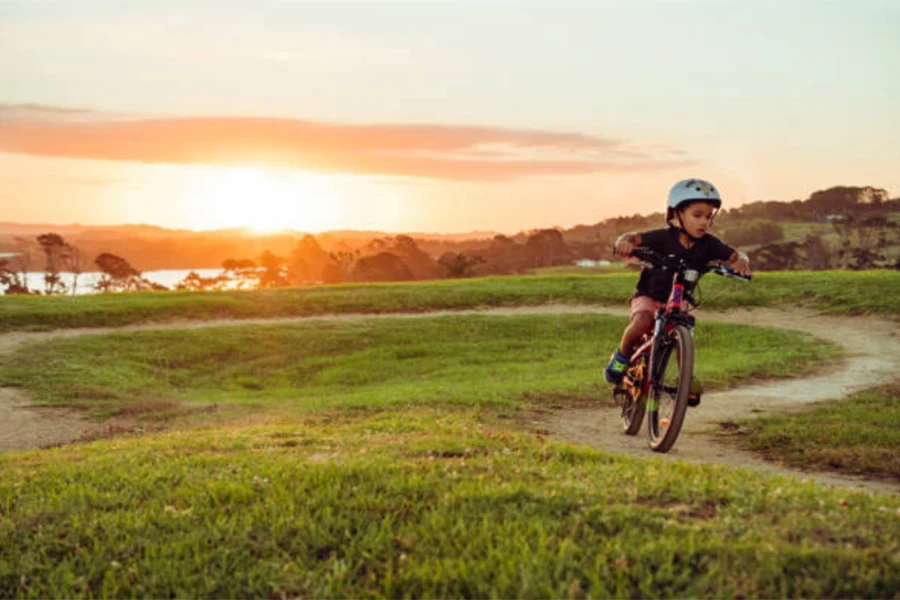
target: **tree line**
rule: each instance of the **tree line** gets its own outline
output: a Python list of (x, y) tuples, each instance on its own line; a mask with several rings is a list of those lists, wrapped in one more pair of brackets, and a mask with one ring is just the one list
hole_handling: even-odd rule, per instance
[[(496, 235), (491, 239), (438, 245), (419, 242), (407, 235), (377, 237), (356, 248), (345, 246), (326, 251), (312, 234), (299, 237), (284, 256), (265, 250), (257, 256), (224, 259), (219, 275), (204, 278), (194, 270), (173, 288), (179, 290), (247, 289), (359, 282), (402, 281), (526, 273), (538, 268), (572, 264), (579, 258), (611, 259), (614, 239), (626, 231), (658, 228), (664, 223), (662, 213), (608, 219), (593, 226), (580, 226), (567, 230), (552, 228), (523, 232), (515, 236)], [(726, 241), (749, 252), (755, 270), (900, 268), (900, 200), (888, 198), (886, 190), (869, 187), (835, 187), (813, 193), (807, 201), (781, 202), (756, 202), (719, 213), (715, 232)], [(73, 294), (80, 275), (86, 270), (82, 252), (57, 233), (47, 232), (33, 239), (17, 238), (16, 252), (0, 254), (0, 290), (7, 294)], [(102, 274), (94, 285), (96, 292), (124, 292), (168, 289), (145, 278), (126, 258), (103, 251), (93, 259), (93, 267)], [(784, 228), (791, 222), (819, 226), (818, 232), (786, 240)], [(42, 270), (41, 285), (31, 288), (25, 273)], [(73, 283), (68, 287), (61, 276), (64, 271), (73, 274)]]
[[(194, 270), (174, 286), (174, 290), (212, 290), (269, 288), (354, 282), (381, 282), (473, 277), (494, 274), (522, 273), (540, 267), (572, 264), (578, 254), (565, 243), (560, 229), (532, 231), (522, 244), (506, 236), (498, 235), (478, 252), (447, 251), (436, 257), (422, 250), (414, 239), (407, 235), (387, 236), (374, 239), (361, 248), (326, 252), (312, 234), (301, 237), (287, 256), (281, 256), (267, 250), (257, 257), (229, 258), (222, 262), (220, 274), (205, 278)], [(84, 268), (79, 250), (55, 232), (38, 235), (34, 243), (20, 238), (17, 254), (0, 259), (0, 288), (7, 294), (34, 294), (55, 295), (73, 293)], [(165, 286), (150, 281), (124, 257), (103, 251), (92, 263), (101, 276), (93, 286), (98, 293), (166, 290)], [(42, 285), (31, 288), (25, 275), (40, 268), (35, 264), (35, 246), (40, 248), (44, 259)], [(61, 272), (73, 273), (73, 283), (68, 287), (60, 276)]]

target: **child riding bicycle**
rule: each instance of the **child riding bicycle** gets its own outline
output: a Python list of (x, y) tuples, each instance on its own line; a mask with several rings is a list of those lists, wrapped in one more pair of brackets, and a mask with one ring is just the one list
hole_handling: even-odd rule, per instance
[[(664, 255), (673, 255), (701, 267), (712, 261), (721, 261), (741, 275), (750, 276), (749, 260), (746, 254), (737, 251), (708, 232), (722, 203), (719, 191), (710, 182), (698, 179), (678, 181), (669, 192), (666, 216), (668, 228), (626, 233), (620, 236), (615, 243), (615, 254), (620, 257), (629, 257), (634, 247), (645, 247)], [(653, 329), (656, 310), (665, 306), (672, 288), (672, 274), (657, 268), (643, 267), (631, 302), (631, 319), (622, 336), (620, 346), (613, 354), (604, 371), (604, 379), (610, 384), (618, 384), (622, 381), (631, 353), (639, 340)]]

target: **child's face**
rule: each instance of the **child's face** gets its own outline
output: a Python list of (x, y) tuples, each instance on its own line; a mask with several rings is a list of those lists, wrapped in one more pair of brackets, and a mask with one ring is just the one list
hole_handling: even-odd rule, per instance
[(683, 226), (686, 232), (691, 236), (695, 238), (699, 238), (706, 234), (710, 228), (712, 218), (716, 209), (712, 204), (705, 202), (693, 202), (684, 209), (680, 213)]

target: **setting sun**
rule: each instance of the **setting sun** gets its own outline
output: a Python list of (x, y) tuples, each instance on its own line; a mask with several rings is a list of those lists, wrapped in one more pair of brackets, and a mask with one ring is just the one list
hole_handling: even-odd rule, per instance
[(339, 226), (344, 208), (343, 201), (335, 177), (298, 171), (271, 171), (260, 168), (242, 168), (192, 167), (179, 192), (180, 205), (188, 215), (186, 220), (196, 229), (214, 229), (232, 227), (244, 227), (261, 232), (270, 232), (287, 228), (315, 232)]

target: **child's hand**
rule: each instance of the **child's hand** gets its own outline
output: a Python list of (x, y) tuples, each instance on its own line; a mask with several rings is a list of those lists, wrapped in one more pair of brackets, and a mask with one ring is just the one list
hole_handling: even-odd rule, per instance
[(630, 234), (624, 234), (617, 239), (615, 243), (614, 249), (616, 256), (624, 258), (629, 257), (631, 253), (636, 246), (637, 245), (634, 234), (628, 233)]
[(736, 253), (735, 254), (730, 262), (730, 267), (739, 274), (746, 277), (751, 276), (751, 271), (749, 263), (749, 258), (744, 252)]

